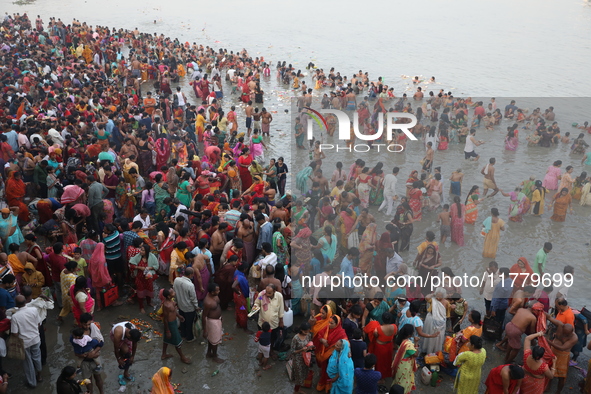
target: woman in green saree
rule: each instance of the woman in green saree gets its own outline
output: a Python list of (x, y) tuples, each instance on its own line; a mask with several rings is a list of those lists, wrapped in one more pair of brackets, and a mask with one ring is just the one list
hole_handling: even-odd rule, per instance
[(164, 203), (164, 199), (170, 196), (168, 189), (168, 185), (163, 180), (163, 175), (158, 173), (155, 177), (156, 182), (153, 187), (155, 195), (154, 195), (156, 206), (156, 211), (158, 214), (162, 210), (168, 211), (168, 206)]
[(273, 244), (273, 251), (277, 256), (277, 262), (285, 265), (289, 260), (289, 251), (287, 243), (283, 235), (280, 230), (281, 230), (281, 223), (273, 223), (273, 236), (272, 240)]

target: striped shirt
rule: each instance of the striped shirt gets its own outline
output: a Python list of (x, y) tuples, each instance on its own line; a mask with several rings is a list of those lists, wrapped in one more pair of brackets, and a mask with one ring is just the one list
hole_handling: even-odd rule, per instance
[(121, 244), (118, 230), (113, 232), (113, 233), (109, 235), (104, 238), (105, 250), (105, 258), (108, 260), (115, 260), (121, 257)]

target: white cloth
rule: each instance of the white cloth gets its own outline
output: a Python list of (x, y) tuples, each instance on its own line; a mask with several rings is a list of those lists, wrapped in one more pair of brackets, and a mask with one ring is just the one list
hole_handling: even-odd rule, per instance
[(72, 341), (75, 344), (81, 347), (84, 347), (94, 339), (88, 335), (83, 335), (83, 337), (81, 338), (73, 338)]
[(46, 319), (47, 315), (47, 310), (55, 309), (54, 308), (54, 304), (53, 300), (44, 300), (43, 298), (37, 297), (39, 298), (34, 299), (27, 304), (26, 307), (36, 308), (39, 315), (40, 321), (42, 322)]
[(472, 138), (475, 138), (471, 135), (469, 135), (466, 139), (464, 150), (464, 152), (465, 152), (469, 153), (474, 151), (475, 147), (475, 145), (473, 141), (472, 142)]
[(40, 342), (39, 327), (42, 321), (40, 319), (39, 314), (35, 308), (21, 307), (12, 315), (11, 324), (11, 334), (17, 334), (23, 341), (24, 347), (28, 348)]
[(492, 275), (492, 282), (491, 279), (491, 274), (487, 273), (485, 273), (485, 277), (483, 290), (483, 294), (482, 294), (485, 300), (491, 301), (492, 299), (493, 294), (495, 286), (499, 283), (501, 279), (499, 275), (498, 270), (496, 273)]
[(384, 195), (394, 196), (396, 195), (396, 191), (397, 177), (393, 174), (389, 174), (385, 176), (384, 181)]
[(151, 222), (150, 221), (150, 216), (148, 215), (145, 220), (141, 218), (141, 217), (140, 213), (133, 218), (133, 222), (138, 221), (140, 221), (142, 224), (142, 228), (146, 228), (150, 227)]
[(394, 251), (394, 256), (386, 261), (386, 273), (397, 272), (398, 270), (399, 265), (403, 263), (403, 260), (400, 255), (399, 255), (395, 252)]
[(273, 252), (270, 253), (270, 254), (266, 256), (262, 259), (255, 263), (256, 264), (260, 265), (262, 272), (264, 273), (267, 266), (270, 265), (274, 267), (276, 266), (277, 262), (277, 255)]

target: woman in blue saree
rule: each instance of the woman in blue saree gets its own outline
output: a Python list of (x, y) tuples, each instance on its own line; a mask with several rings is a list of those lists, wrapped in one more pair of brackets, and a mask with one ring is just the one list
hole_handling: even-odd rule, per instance
[(332, 386), (330, 392), (332, 394), (349, 394), (353, 392), (354, 374), (354, 364), (351, 355), (349, 342), (346, 340), (340, 340), (336, 345), (334, 351), (329, 360), (327, 371), (328, 376), (333, 380)]

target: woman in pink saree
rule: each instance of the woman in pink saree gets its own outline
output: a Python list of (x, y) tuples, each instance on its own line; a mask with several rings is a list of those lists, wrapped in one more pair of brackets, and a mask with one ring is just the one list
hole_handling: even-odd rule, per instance
[[(105, 247), (104, 243), (97, 243), (94, 251), (88, 263), (89, 274), (92, 281), (92, 285), (96, 292), (100, 292), (103, 287), (104, 287), (112, 281), (110, 276), (108, 270), (105, 257)], [(100, 297), (97, 297), (99, 310), (100, 310), (101, 304)]]
[(513, 129), (509, 128), (508, 134), (507, 135), (505, 139), (505, 150), (514, 151), (517, 149), (518, 143), (518, 139)]
[(84, 199), (85, 193), (83, 189), (76, 185), (69, 185), (64, 187), (64, 190), (60, 201), (62, 205), (74, 204), (79, 203), (83, 203)]
[(465, 216), (465, 206), (462, 204), (459, 196), (454, 196), (454, 202), (450, 208), (451, 222), (451, 240), (459, 246), (464, 246), (464, 234), (463, 227)]
[(157, 154), (156, 159), (156, 171), (160, 171), (163, 166), (167, 165), (171, 152), (170, 143), (163, 133), (159, 137), (156, 141), (155, 146), (155, 150)]
[(92, 315), (94, 312), (95, 301), (90, 294), (90, 289), (86, 288), (87, 284), (86, 278), (82, 276), (78, 276), (74, 284), (69, 288), (70, 296), (72, 300), (72, 311), (77, 324), (80, 325), (80, 316), (84, 313), (89, 313)]

